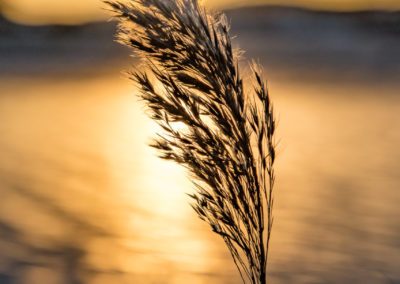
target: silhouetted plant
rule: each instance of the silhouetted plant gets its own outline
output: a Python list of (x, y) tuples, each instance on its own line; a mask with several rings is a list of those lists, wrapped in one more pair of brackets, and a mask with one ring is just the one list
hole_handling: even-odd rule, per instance
[[(254, 64), (252, 70), (254, 77), (253, 91), (245, 93), (242, 78), (239, 73), (238, 56), (233, 51), (226, 17), (221, 14), (212, 15), (199, 6), (196, 0), (132, 0), (127, 4), (116, 1), (105, 1), (120, 21), (118, 39), (122, 44), (133, 47), (146, 64), (147, 72), (138, 70), (130, 72), (130, 77), (141, 90), (141, 97), (146, 103), (154, 120), (166, 131), (157, 138), (151, 146), (161, 151), (161, 158), (174, 161), (188, 169), (195, 179), (196, 193), (190, 195), (194, 202), (192, 206), (200, 218), (208, 223), (214, 232), (223, 237), (244, 282), (248, 280), (252, 283), (266, 283), (266, 270), (272, 224), (274, 173), (273, 167), (275, 158), (274, 141), (275, 124), (273, 110), (266, 86), (258, 67)], [(175, 123), (183, 123), (185, 127), (174, 128)]]

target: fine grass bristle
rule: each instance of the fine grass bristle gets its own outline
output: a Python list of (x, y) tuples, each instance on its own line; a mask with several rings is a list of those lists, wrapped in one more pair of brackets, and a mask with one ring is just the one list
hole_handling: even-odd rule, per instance
[[(244, 90), (243, 79), (239, 72), (238, 57), (232, 48), (227, 21), (223, 14), (212, 15), (199, 6), (196, 0), (132, 0), (127, 3), (115, 1), (106, 1), (116, 18), (120, 20), (118, 39), (122, 44), (132, 47), (144, 61), (147, 71), (137, 70), (130, 72), (130, 77), (140, 88), (142, 97), (150, 111), (150, 115), (165, 131), (150, 145), (159, 150), (163, 159), (172, 160), (188, 169), (195, 181), (196, 193), (188, 195), (193, 199), (192, 206), (200, 218), (209, 224), (212, 230), (223, 238), (244, 282), (266, 284), (266, 270), (272, 224), (275, 148), (274, 139), (275, 123), (271, 101), (259, 67), (254, 63), (252, 70), (254, 83), (248, 92)], [(184, 128), (173, 127), (177, 122), (185, 124)]]

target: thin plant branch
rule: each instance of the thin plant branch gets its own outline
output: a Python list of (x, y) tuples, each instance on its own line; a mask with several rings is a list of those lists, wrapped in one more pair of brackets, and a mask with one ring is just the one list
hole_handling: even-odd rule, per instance
[[(253, 86), (245, 91), (242, 77), (239, 72), (238, 53), (233, 50), (226, 17), (222, 14), (211, 14), (197, 4), (197, 0), (131, 0), (127, 3), (116, 1), (105, 1), (119, 22), (118, 42), (133, 48), (138, 56), (143, 59), (146, 69), (130, 71), (129, 76), (140, 88), (142, 98), (150, 111), (150, 117), (160, 125), (163, 131), (151, 145), (159, 151), (161, 158), (174, 161), (185, 167), (193, 177), (196, 193), (190, 195), (193, 208), (201, 219), (209, 224), (212, 230), (223, 238), (244, 283), (262, 284), (266, 283), (267, 260), (273, 219), (272, 211), (274, 200), (275, 122), (273, 109), (260, 66), (253, 63)], [(176, 127), (177, 122), (185, 127)]]

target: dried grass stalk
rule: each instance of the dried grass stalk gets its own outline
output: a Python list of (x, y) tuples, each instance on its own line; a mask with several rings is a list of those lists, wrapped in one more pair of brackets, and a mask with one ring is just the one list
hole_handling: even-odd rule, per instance
[[(245, 92), (242, 78), (239, 73), (238, 57), (233, 51), (226, 18), (223, 14), (212, 15), (199, 6), (196, 0), (130, 0), (128, 4), (116, 1), (105, 1), (120, 21), (118, 38), (121, 43), (134, 48), (137, 54), (143, 58), (150, 76), (144, 71), (137, 70), (129, 73), (131, 78), (141, 90), (141, 97), (149, 108), (152, 118), (166, 131), (157, 138), (151, 146), (159, 150), (163, 159), (172, 160), (184, 166), (194, 178), (197, 191), (189, 196), (194, 200), (192, 206), (200, 218), (209, 224), (214, 232), (223, 237), (244, 282), (266, 284), (266, 270), (272, 224), (275, 149), (274, 144), (275, 121), (268, 91), (256, 64), (252, 70), (254, 77), (253, 91)], [(178, 129), (173, 125), (178, 122), (186, 126)]]

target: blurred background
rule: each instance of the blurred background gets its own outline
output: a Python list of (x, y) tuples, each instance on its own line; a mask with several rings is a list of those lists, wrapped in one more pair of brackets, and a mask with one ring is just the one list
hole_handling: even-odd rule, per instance
[[(135, 96), (136, 90), (120, 72), (138, 64), (128, 50), (113, 41), (116, 25), (109, 17), (100, 0), (0, 0), (0, 284), (79, 284), (136, 283), (196, 284), (242, 283), (225, 246), (193, 213), (185, 194), (193, 191), (184, 171), (173, 164), (159, 160), (147, 145), (157, 128), (145, 115), (144, 108)], [(269, 266), (270, 283), (400, 283), (400, 1), (396, 0), (233, 0), (206, 0), (205, 5), (212, 9), (225, 10), (231, 22), (235, 45), (246, 51), (242, 59), (243, 68), (247, 68), (246, 60), (256, 57), (264, 67), (279, 120), (275, 220)]]

